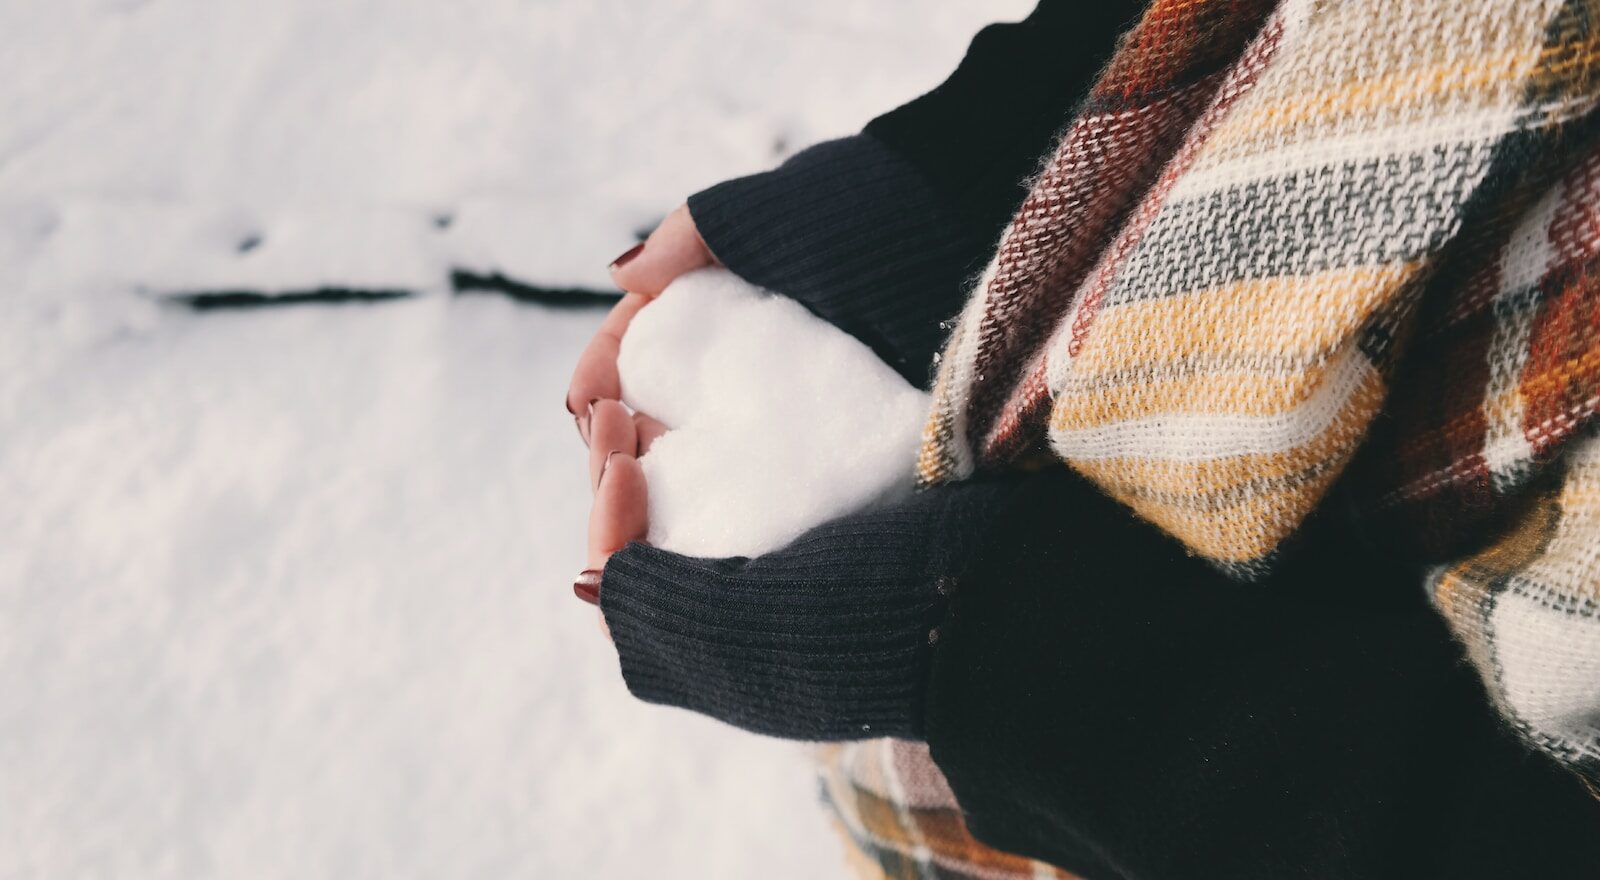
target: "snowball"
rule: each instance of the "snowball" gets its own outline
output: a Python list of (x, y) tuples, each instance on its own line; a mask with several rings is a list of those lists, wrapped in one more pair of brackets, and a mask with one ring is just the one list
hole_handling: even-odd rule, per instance
[(707, 557), (752, 556), (778, 549), (814, 525), (910, 494), (914, 480), (914, 464), (930, 396), (906, 382), (861, 342), (813, 315), (798, 303), (754, 286), (721, 269), (705, 269), (682, 276), (634, 318), (623, 338), (618, 364), (625, 404), (662, 420), (670, 428), (641, 460), (648, 486), (651, 544), (674, 552)]

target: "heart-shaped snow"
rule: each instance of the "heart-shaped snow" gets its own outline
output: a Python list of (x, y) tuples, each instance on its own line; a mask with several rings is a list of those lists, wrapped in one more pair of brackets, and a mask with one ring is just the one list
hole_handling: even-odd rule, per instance
[(915, 457), (930, 398), (883, 363), (867, 346), (788, 299), (749, 284), (724, 269), (705, 269), (683, 275), (636, 315), (623, 338), (618, 364), (625, 403), (671, 427), (641, 460), (648, 486), (651, 544), (674, 552), (707, 557), (754, 556), (779, 548), (815, 525), (910, 493), (913, 485)]

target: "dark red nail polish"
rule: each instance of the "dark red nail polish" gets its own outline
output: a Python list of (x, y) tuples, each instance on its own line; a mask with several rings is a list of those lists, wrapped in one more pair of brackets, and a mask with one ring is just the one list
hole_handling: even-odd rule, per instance
[(639, 255), (643, 250), (645, 246), (645, 242), (640, 242), (623, 253), (609, 264), (608, 269), (613, 270), (620, 269), (626, 265)]
[(580, 599), (592, 605), (598, 606), (602, 574), (600, 570), (590, 570), (582, 571), (574, 583), (574, 593)]

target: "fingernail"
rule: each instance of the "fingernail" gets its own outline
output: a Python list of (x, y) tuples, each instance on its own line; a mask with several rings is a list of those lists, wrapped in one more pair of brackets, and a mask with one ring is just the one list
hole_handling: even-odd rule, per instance
[(586, 406), (586, 411), (584, 415), (580, 416), (575, 414), (574, 418), (582, 440), (587, 447), (590, 443), (590, 426), (592, 422), (594, 404), (597, 402), (598, 398), (589, 400)]
[(596, 480), (596, 491), (603, 484), (603, 480), (607, 470), (614, 456), (619, 454), (620, 450), (612, 450), (607, 456), (602, 465), (602, 468)]
[(598, 606), (602, 574), (601, 570), (585, 570), (578, 575), (574, 583), (574, 593), (580, 599), (589, 604)]
[(640, 242), (623, 253), (611, 262), (608, 267), (609, 270), (616, 270), (625, 266), (640, 254), (643, 250), (645, 246), (645, 242)]

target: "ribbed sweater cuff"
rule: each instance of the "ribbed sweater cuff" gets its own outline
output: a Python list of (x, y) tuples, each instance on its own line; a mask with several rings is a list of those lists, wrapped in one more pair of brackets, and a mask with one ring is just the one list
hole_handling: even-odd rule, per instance
[(808, 533), (783, 550), (755, 559), (707, 560), (673, 554), (636, 542), (610, 557), (603, 576), (601, 603), (629, 690), (641, 700), (689, 709), (758, 733), (803, 740), (844, 740), (886, 736), (917, 738), (921, 735), (923, 689), (934, 635), (975, 533), (1002, 489), (982, 485), (955, 491), (926, 493), (901, 507), (837, 520)]
[(707, 246), (726, 267), (747, 281), (796, 299), (826, 320), (857, 337), (915, 385), (926, 385), (932, 358), (945, 337), (940, 325), (960, 310), (970, 277), (979, 271), (992, 246), (939, 197), (923, 175), (889, 147), (870, 135), (857, 135), (812, 146), (774, 170), (721, 183), (688, 198), (689, 209)]

